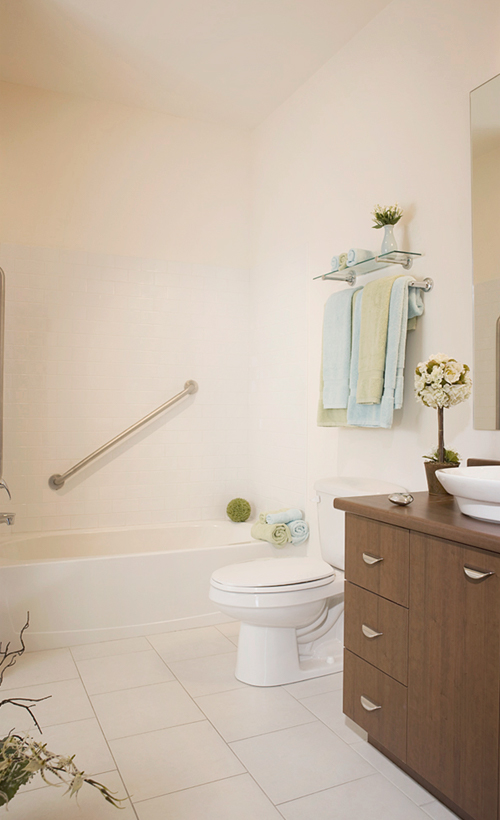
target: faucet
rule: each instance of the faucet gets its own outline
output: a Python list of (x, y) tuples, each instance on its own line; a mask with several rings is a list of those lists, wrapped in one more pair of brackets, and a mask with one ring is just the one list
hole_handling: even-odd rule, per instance
[(7, 525), (11, 525), (14, 523), (15, 517), (15, 513), (0, 513), (0, 524), (6, 523)]
[(0, 489), (5, 489), (9, 497), (9, 500), (11, 500), (11, 494), (6, 482), (3, 478), (0, 478)]

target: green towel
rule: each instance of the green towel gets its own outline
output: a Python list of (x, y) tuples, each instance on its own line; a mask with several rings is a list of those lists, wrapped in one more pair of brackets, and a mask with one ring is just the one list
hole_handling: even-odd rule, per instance
[(358, 382), (356, 400), (357, 404), (380, 404), (383, 390), (389, 310), (392, 287), (393, 283), (398, 276), (385, 277), (369, 283), (364, 287), (362, 304), (358, 372)]
[(291, 535), (289, 527), (284, 524), (266, 524), (258, 521), (253, 524), (251, 531), (251, 536), (256, 539), (266, 541), (272, 544), (276, 547), (282, 547), (291, 541)]
[(347, 253), (341, 253), (338, 258), (339, 258), (339, 266), (338, 271), (345, 269), (347, 266)]

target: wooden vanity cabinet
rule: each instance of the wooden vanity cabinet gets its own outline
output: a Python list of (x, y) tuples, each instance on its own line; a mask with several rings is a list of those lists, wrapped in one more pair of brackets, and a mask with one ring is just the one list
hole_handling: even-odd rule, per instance
[[(411, 533), (411, 554), (407, 763), (474, 818), (497, 818), (498, 798), (500, 667), (500, 556), (417, 533)], [(476, 580), (469, 578), (464, 570), (469, 568), (478, 573), (492, 573)]]
[(416, 494), (415, 508), (389, 508), (386, 496), (336, 500), (335, 505), (346, 510), (346, 559), (344, 713), (368, 732), (369, 740), (390, 757), (465, 820), (499, 820), (500, 701), (500, 526), (471, 520), (457, 512), (452, 498), (432, 502), (427, 493)]

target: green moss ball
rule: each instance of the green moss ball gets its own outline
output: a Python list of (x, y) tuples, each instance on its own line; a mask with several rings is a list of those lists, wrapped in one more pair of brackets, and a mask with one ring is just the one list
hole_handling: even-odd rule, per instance
[(226, 510), (228, 517), (235, 522), (244, 522), (249, 518), (251, 511), (251, 506), (247, 500), (240, 498), (235, 498), (228, 503)]

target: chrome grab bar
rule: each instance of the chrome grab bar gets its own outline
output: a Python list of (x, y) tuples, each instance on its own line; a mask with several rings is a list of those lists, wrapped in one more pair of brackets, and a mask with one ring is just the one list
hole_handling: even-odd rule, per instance
[(172, 406), (187, 395), (197, 392), (198, 386), (197, 382), (193, 380), (187, 380), (182, 391), (160, 406), (105, 444), (83, 459), (74, 466), (62, 474), (55, 474), (50, 477), (48, 482), (50, 487), (55, 490), (60, 489), (64, 484), (66, 480), (127, 436), (132, 433)]

